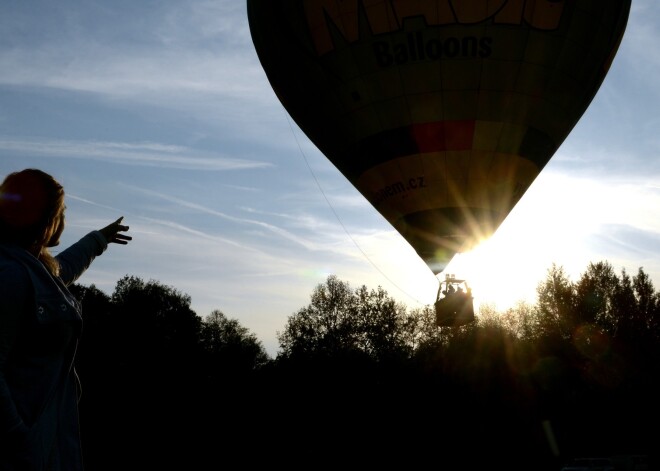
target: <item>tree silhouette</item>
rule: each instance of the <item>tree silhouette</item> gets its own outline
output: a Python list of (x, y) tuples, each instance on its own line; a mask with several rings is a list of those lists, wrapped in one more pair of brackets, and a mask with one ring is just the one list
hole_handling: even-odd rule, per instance
[[(135, 276), (126, 276), (119, 280), (111, 297), (104, 295), (93, 287), (74, 286), (74, 290), (83, 305), (84, 319), (84, 332), (79, 358), (83, 391), (92, 390), (81, 403), (81, 418), (84, 435), (84, 451), (92, 469), (189, 469), (195, 462), (199, 466), (208, 459), (208, 422), (220, 417), (212, 403), (223, 400), (217, 395), (220, 385), (234, 384), (239, 368), (254, 369), (265, 361), (265, 352), (254, 336), (234, 321), (223, 323), (220, 314), (212, 315), (204, 322), (190, 307), (190, 297), (156, 281), (146, 282)], [(214, 369), (210, 365), (221, 357), (225, 364), (239, 365), (230, 377), (226, 369)], [(231, 427), (237, 422), (225, 415), (225, 424)], [(224, 342), (243, 347), (239, 349), (225, 348)], [(230, 350), (231, 359), (217, 353)], [(223, 336), (214, 338), (210, 333), (221, 332)]]
[(374, 362), (381, 362), (401, 357), (408, 358), (412, 353), (416, 337), (417, 324), (408, 318), (405, 306), (394, 301), (381, 286), (374, 290), (368, 290), (365, 285), (353, 290), (347, 282), (342, 282), (335, 275), (330, 275), (324, 284), (317, 285), (312, 294), (310, 305), (301, 309), (288, 319), (284, 331), (277, 333), (280, 344), (280, 359), (288, 358), (335, 357), (342, 355), (351, 355), (362, 356)]
[(543, 408), (554, 420), (564, 455), (583, 453), (611, 453), (615, 450), (650, 450), (650, 436), (657, 440), (657, 433), (641, 432), (640, 423), (654, 423), (659, 417), (659, 408), (651, 397), (657, 394), (658, 356), (657, 332), (654, 328), (658, 315), (657, 295), (648, 277), (641, 268), (632, 280), (624, 269), (618, 277), (608, 262), (590, 263), (577, 282), (571, 282), (562, 268), (554, 265), (549, 269), (547, 278), (539, 284), (536, 311), (539, 333), (516, 347), (518, 351), (525, 349), (527, 355), (544, 368), (538, 368), (534, 376), (538, 394)]
[(255, 371), (267, 365), (270, 360), (261, 342), (257, 339), (256, 335), (243, 326), (235, 319), (229, 319), (221, 310), (215, 310), (202, 321), (200, 335), (201, 346), (203, 350), (206, 364), (204, 369), (206, 375), (216, 376), (220, 381), (226, 376)]
[(563, 268), (554, 264), (548, 271), (547, 278), (537, 287), (537, 301), (539, 321), (539, 328), (541, 337), (559, 344), (566, 341), (570, 341), (576, 321), (575, 290), (574, 286)]
[[(271, 360), (254, 334), (218, 309), (202, 319), (190, 309), (190, 297), (160, 283), (129, 276), (120, 279), (111, 297), (92, 286), (71, 288), (83, 306), (84, 326), (77, 363), (83, 388), (81, 407), (84, 448), (90, 469), (125, 469), (128, 459), (132, 468), (208, 469), (237, 460), (252, 465), (271, 463), (277, 457), (289, 467), (322, 465), (389, 466), (399, 462), (412, 469), (432, 462), (451, 467), (458, 459), (466, 468), (498, 464), (510, 469), (556, 470), (562, 460), (577, 454), (647, 453), (659, 441), (653, 425), (660, 419), (657, 378), (660, 374), (660, 297), (642, 268), (631, 278), (624, 270), (618, 276), (607, 262), (591, 263), (576, 282), (571, 281), (562, 267), (553, 265), (538, 286), (536, 304), (521, 302), (504, 312), (482, 304), (474, 323), (460, 327), (437, 328), (432, 305), (410, 310), (393, 300), (384, 289), (353, 288), (333, 275), (311, 292), (310, 303), (290, 316), (278, 337), (281, 352)], [(245, 455), (241, 452), (247, 443), (260, 453)], [(221, 456), (215, 452), (218, 443), (223, 444)]]

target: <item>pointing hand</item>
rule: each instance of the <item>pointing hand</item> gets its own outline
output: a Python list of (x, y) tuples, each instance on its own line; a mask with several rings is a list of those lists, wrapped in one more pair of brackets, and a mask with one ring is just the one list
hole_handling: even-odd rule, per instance
[(123, 220), (123, 216), (118, 219), (104, 228), (100, 229), (100, 231), (104, 236), (109, 243), (115, 243), (125, 245), (132, 239), (132, 237), (121, 233), (129, 230), (129, 226), (121, 225), (121, 221)]

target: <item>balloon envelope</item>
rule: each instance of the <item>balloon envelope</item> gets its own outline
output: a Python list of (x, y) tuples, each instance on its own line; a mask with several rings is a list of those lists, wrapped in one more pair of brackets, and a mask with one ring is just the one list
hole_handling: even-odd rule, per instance
[(247, 0), (248, 16), (253, 43), (268, 78), (280, 101), (305, 134), (382, 215), (406, 239), (435, 274), (442, 272), (456, 253), (463, 252), (494, 233), (585, 112), (604, 79), (625, 31), (631, 0)]

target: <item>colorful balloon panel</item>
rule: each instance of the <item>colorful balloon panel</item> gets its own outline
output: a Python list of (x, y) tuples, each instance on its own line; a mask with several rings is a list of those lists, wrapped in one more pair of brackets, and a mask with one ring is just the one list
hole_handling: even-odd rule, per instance
[(406, 239), (435, 274), (442, 272), (454, 256), (493, 234), (569, 134), (591, 102), (606, 75), (624, 33), (631, 0), (248, 0), (248, 17), (254, 45), (272, 87), (288, 112), (309, 138), (391, 224)]

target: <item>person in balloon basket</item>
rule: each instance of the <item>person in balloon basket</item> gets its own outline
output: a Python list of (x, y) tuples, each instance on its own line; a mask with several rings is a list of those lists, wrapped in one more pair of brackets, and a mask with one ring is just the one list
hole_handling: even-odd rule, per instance
[(67, 288), (87, 269), (93, 260), (107, 249), (109, 243), (126, 245), (132, 238), (124, 233), (130, 228), (121, 224), (123, 216), (102, 229), (91, 232), (56, 256), (51, 255), (49, 248), (57, 246), (65, 225), (64, 218), (65, 209), (63, 188), (51, 175), (36, 169), (27, 169), (7, 175), (0, 187), (0, 471), (20, 471), (55, 470), (78, 471), (83, 469), (78, 416), (79, 385), (73, 365), (78, 341), (82, 328), (81, 306)]

